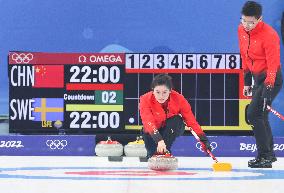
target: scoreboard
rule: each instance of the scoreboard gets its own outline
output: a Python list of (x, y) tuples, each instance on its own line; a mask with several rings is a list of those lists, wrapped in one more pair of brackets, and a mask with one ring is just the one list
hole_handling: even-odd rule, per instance
[(204, 130), (219, 131), (247, 131), (251, 130), (245, 118), (245, 109), (251, 99), (242, 96), (243, 80), (243, 74), (241, 68), (240, 55), (231, 53), (170, 53), (87, 53), (53, 53), (31, 52), (9, 52), (9, 127), (11, 133), (53, 133), (63, 130), (67, 133), (84, 133), (115, 132), (123, 133), (132, 130), (138, 130), (142, 128), (139, 112), (139, 97), (150, 90), (150, 84), (155, 74), (162, 73), (168, 73), (173, 77), (174, 89), (183, 94), (190, 104), (197, 120)]

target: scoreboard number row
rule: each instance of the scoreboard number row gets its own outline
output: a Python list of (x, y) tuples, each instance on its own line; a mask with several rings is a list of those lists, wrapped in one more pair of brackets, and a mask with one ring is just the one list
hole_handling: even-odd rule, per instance
[(240, 54), (126, 54), (126, 69), (240, 69)]

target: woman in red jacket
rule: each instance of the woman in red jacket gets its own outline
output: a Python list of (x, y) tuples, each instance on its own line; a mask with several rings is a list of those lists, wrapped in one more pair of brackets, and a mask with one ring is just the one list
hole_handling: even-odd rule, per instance
[[(245, 80), (244, 95), (247, 95), (252, 92), (252, 99), (247, 109), (247, 116), (248, 120), (252, 125), (258, 151), (258, 154), (256, 158), (248, 162), (248, 166), (254, 168), (259, 168), (272, 167), (272, 162), (277, 161), (273, 149), (273, 138), (271, 128), (269, 124), (268, 117), (267, 105), (271, 105), (272, 101), (279, 92), (282, 86), (282, 78), (280, 64), (280, 39), (277, 33), (273, 28), (262, 21), (262, 6), (254, 1), (248, 1), (243, 6), (242, 11), (241, 24), (239, 25), (238, 32), (240, 51)], [(252, 88), (252, 76), (254, 80), (254, 84)]]
[(145, 94), (140, 97), (140, 107), (139, 105), (141, 119), (143, 124), (143, 136), (147, 153), (148, 158), (157, 153), (162, 153), (170, 150), (173, 143), (176, 138), (184, 133), (185, 124), (193, 129), (199, 137), (202, 142), (204, 143), (202, 147), (206, 153), (206, 149), (211, 150), (209, 141), (199, 125), (196, 120), (191, 110), (191, 106), (184, 97), (184, 96), (173, 90), (172, 91), (173, 86), (171, 77), (166, 74), (158, 74), (153, 80), (151, 85), (152, 91)]

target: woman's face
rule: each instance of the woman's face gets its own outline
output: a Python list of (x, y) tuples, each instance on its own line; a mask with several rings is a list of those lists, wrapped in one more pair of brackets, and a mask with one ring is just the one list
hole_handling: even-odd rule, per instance
[(158, 85), (160, 86), (156, 86), (153, 90), (153, 93), (155, 97), (155, 98), (159, 103), (163, 103), (169, 98), (170, 92), (171, 92), (169, 88), (164, 85)]

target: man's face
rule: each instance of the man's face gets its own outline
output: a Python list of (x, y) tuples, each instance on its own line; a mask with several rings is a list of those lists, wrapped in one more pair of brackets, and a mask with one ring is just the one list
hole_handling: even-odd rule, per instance
[(241, 22), (244, 28), (247, 32), (250, 31), (255, 28), (258, 23), (262, 20), (262, 18), (261, 16), (258, 20), (256, 17), (252, 16), (246, 16), (242, 15), (241, 20)]
[(159, 103), (163, 103), (168, 99), (170, 94), (170, 90), (164, 85), (159, 85), (161, 86), (157, 86), (153, 89), (153, 93), (155, 97), (155, 98)]

